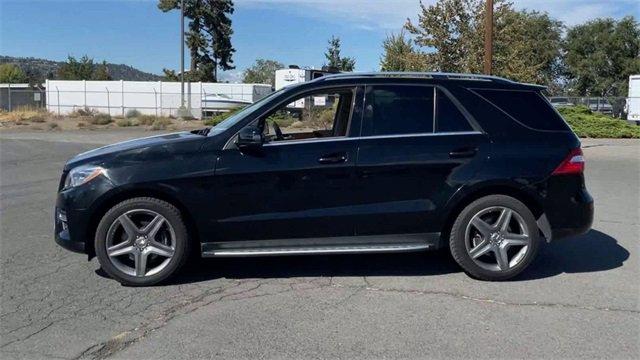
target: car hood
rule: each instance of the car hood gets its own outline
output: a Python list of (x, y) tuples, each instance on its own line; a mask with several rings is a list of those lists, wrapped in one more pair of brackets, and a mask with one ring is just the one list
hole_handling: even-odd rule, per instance
[(207, 137), (189, 132), (179, 132), (173, 133), (134, 139), (105, 146), (81, 153), (70, 159), (65, 166), (66, 169), (90, 162), (99, 163), (116, 156), (133, 152), (139, 153), (145, 149), (161, 147), (166, 151), (171, 151), (175, 149), (185, 150), (185, 143), (191, 143), (187, 147), (192, 150), (199, 147), (201, 143)]

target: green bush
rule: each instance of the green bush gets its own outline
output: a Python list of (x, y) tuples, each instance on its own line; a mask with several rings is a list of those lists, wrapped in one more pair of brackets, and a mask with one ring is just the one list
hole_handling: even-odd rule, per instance
[(136, 109), (131, 109), (127, 111), (125, 115), (125, 118), (136, 118), (140, 116), (142, 114)]
[(569, 107), (559, 108), (558, 110), (573, 130), (579, 137), (596, 138), (640, 138), (640, 126), (634, 125), (629, 123), (625, 120), (618, 119), (592, 111), (586, 106)]
[(227, 112), (216, 115), (211, 118), (204, 121), (204, 124), (208, 126), (215, 126), (229, 117), (233, 115), (242, 109), (243, 108), (237, 108)]
[(112, 122), (112, 118), (109, 114), (99, 113), (91, 117), (89, 121), (91, 124), (98, 125), (106, 125)]
[(170, 119), (166, 118), (157, 118), (153, 123), (151, 129), (154, 130), (162, 130), (166, 129), (167, 125), (169, 125), (172, 123)]

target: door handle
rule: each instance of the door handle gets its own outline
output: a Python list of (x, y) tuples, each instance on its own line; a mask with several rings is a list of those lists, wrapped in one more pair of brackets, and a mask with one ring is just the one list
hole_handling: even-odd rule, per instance
[(317, 160), (321, 164), (332, 164), (343, 163), (347, 161), (347, 155), (344, 153), (335, 153), (337, 154), (332, 154), (324, 155)]
[(478, 149), (476, 148), (464, 148), (460, 149), (457, 149), (450, 152), (449, 155), (450, 158), (465, 158), (472, 157), (477, 153)]

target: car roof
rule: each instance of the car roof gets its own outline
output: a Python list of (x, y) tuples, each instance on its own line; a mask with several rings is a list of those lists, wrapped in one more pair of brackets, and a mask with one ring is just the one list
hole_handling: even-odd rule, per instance
[(311, 81), (313, 83), (336, 82), (336, 83), (353, 82), (372, 82), (379, 83), (401, 81), (438, 83), (447, 82), (466, 83), (467, 85), (484, 87), (488, 84), (493, 84), (488, 87), (525, 88), (532, 90), (542, 90), (547, 87), (534, 84), (521, 83), (500, 77), (488, 75), (457, 73), (431, 72), (350, 72), (348, 73), (339, 73), (322, 76)]

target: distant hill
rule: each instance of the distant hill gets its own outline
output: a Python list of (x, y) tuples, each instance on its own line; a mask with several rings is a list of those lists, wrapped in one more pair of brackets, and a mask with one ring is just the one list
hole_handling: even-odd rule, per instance
[[(53, 61), (44, 59), (19, 57), (4, 56), (0, 55), (0, 64), (5, 63), (13, 63), (20, 67), (32, 79), (38, 79), (37, 82), (44, 82), (44, 79), (55, 79), (59, 68), (64, 62)], [(163, 79), (163, 77), (155, 74), (144, 72), (130, 66), (122, 64), (115, 64), (107, 63), (108, 72), (113, 80), (144, 81), (158, 81)]]

